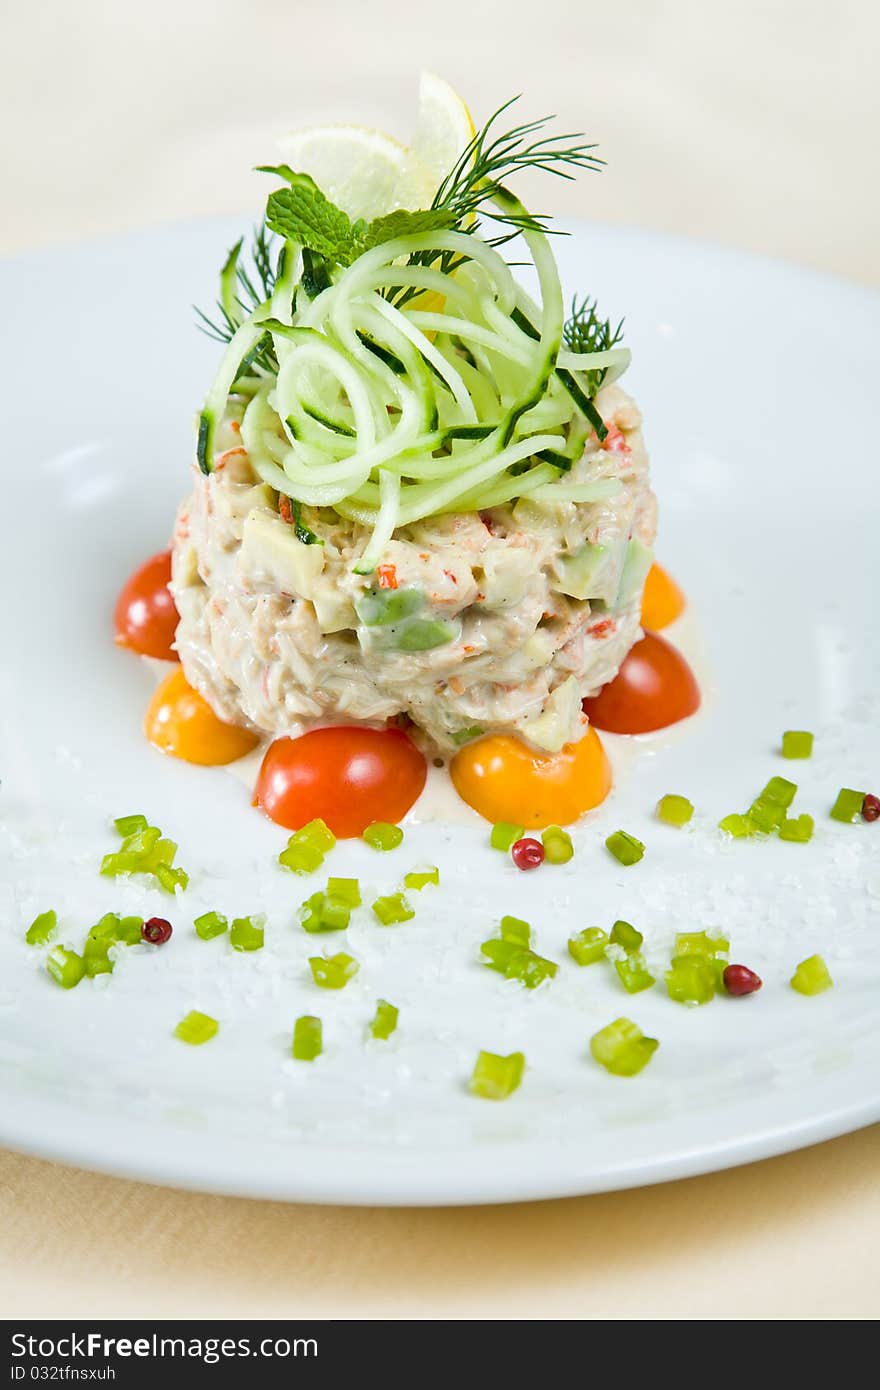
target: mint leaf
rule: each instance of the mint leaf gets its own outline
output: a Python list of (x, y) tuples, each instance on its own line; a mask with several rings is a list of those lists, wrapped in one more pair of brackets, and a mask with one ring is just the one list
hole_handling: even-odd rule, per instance
[(291, 172), (290, 187), (275, 191), (268, 199), (266, 221), (270, 229), (280, 235), (301, 245), (332, 264), (349, 264), (358, 251), (350, 218), (324, 195), (309, 176), (295, 174)]
[(457, 219), (451, 210), (440, 208), (414, 211), (399, 210), (373, 220), (363, 235), (361, 249), (365, 251), (401, 236), (408, 236), (435, 230), (454, 227)]

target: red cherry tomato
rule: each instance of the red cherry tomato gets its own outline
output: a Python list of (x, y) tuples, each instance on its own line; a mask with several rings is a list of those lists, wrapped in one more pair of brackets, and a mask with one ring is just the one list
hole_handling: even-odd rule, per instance
[(114, 611), (115, 641), (119, 644), (140, 654), (156, 658), (176, 661), (180, 658), (172, 648), (179, 617), (168, 586), (171, 576), (171, 552), (165, 551), (155, 555), (142, 564), (129, 578), (120, 593)]
[(674, 646), (655, 633), (648, 632), (630, 651), (615, 678), (600, 690), (599, 695), (583, 701), (583, 708), (593, 727), (615, 733), (638, 734), (657, 730), (677, 722), (694, 713), (700, 706), (700, 692), (690, 667)]
[(297, 738), (284, 737), (274, 741), (265, 754), (257, 784), (255, 801), (273, 821), (293, 831), (320, 817), (339, 839), (358, 836), (372, 821), (398, 822), (416, 801), (425, 784), (427, 769), (423, 755), (399, 729), (383, 730), (344, 726), (319, 729)]

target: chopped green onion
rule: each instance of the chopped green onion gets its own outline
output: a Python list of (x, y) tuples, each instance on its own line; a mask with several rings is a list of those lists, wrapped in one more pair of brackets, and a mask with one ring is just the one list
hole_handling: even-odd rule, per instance
[(151, 874), (164, 891), (174, 894), (178, 888), (185, 889), (189, 881), (188, 874), (181, 868), (172, 866), (178, 847), (176, 842), (163, 837), (159, 828), (148, 824), (142, 815), (134, 815), (118, 818), (113, 824), (124, 837), (119, 851), (105, 855), (102, 860), (100, 873), (112, 877), (136, 873)]
[(57, 913), (51, 909), (38, 915), (27, 929), (25, 936), (26, 944), (39, 946), (48, 944), (53, 937), (57, 928)]
[(351, 908), (342, 898), (330, 896), (322, 892), (316, 892), (301, 905), (299, 916), (305, 931), (312, 933), (346, 929), (349, 925)]
[(292, 834), (289, 838), (287, 846), (278, 856), (279, 863), (294, 872), (302, 874), (314, 872), (323, 862), (326, 855), (336, 844), (336, 838), (323, 821), (319, 818), (313, 820)]
[(659, 1046), (658, 1040), (645, 1036), (640, 1028), (629, 1019), (619, 1018), (593, 1035), (590, 1041), (590, 1050), (593, 1058), (609, 1072), (619, 1076), (633, 1076), (642, 1070), (649, 1061)]
[(547, 863), (560, 864), (570, 861), (574, 854), (572, 841), (568, 833), (558, 826), (550, 826), (543, 831), (541, 837)]
[(219, 1030), (219, 1024), (217, 1020), (197, 1010), (192, 1010), (177, 1025), (174, 1030), (174, 1035), (180, 1040), (190, 1045), (196, 1046), (201, 1045), (214, 1038)]
[(628, 993), (638, 993), (656, 984), (655, 978), (648, 970), (642, 954), (637, 951), (629, 954), (621, 960), (614, 960), (614, 967), (624, 987)]
[(439, 885), (440, 881), (439, 867), (432, 867), (425, 871), (410, 871), (404, 877), (404, 887), (419, 891), (429, 884)]
[(605, 948), (608, 943), (608, 935), (601, 929), (597, 927), (584, 929), (568, 940), (568, 949), (571, 956), (580, 967), (595, 963), (605, 958)]
[(226, 932), (228, 926), (228, 922), (225, 916), (215, 911), (210, 911), (203, 914), (194, 920), (194, 927), (197, 934), (202, 940), (210, 940)]
[(360, 967), (353, 957), (345, 953), (338, 953), (330, 957), (309, 957), (309, 964), (315, 984), (322, 988), (337, 990), (343, 988), (358, 971)]
[(244, 952), (251, 952), (264, 948), (264, 918), (257, 916), (252, 917), (246, 916), (232, 921), (230, 932), (230, 943), (233, 950)]
[(78, 953), (62, 946), (54, 946), (46, 958), (46, 968), (51, 977), (64, 989), (70, 989), (78, 985), (85, 973), (85, 965), (83, 959)]
[(613, 925), (609, 939), (609, 944), (620, 946), (627, 952), (639, 951), (644, 940), (643, 934), (630, 924), (623, 920), (617, 920)]
[(811, 840), (814, 829), (814, 818), (808, 814), (802, 814), (795, 818), (786, 818), (779, 827), (779, 836), (781, 840), (798, 843), (806, 843)]
[(370, 847), (383, 852), (393, 850), (403, 842), (404, 832), (399, 826), (383, 822), (374, 822), (366, 827), (361, 837)]
[(789, 731), (784, 732), (782, 736), (782, 756), (789, 759), (807, 759), (811, 757), (813, 748), (814, 736), (812, 732), (804, 731)]
[(490, 844), (492, 848), (505, 852), (509, 851), (513, 844), (524, 836), (524, 827), (505, 822), (500, 822), (493, 825), (490, 836)]
[(718, 970), (711, 959), (701, 954), (685, 954), (673, 956), (670, 970), (666, 972), (666, 983), (669, 996), (675, 1002), (700, 1005), (710, 1001), (714, 996), (719, 983)]
[(373, 912), (382, 925), (388, 926), (401, 923), (413, 918), (415, 914), (402, 891), (397, 893), (380, 897), (372, 904)]
[(737, 813), (731, 813), (723, 818), (719, 823), (719, 829), (734, 838), (743, 838), (750, 837), (755, 834), (755, 828), (748, 816)]
[(506, 914), (501, 920), (500, 929), (502, 940), (515, 943), (522, 947), (529, 947), (531, 942), (531, 928), (528, 922)]
[(317, 1058), (321, 1053), (323, 1048), (322, 1039), (322, 1024), (320, 1019), (314, 1016), (302, 1016), (295, 1021), (292, 1044), (292, 1055), (294, 1059), (302, 1061), (311, 1061)]
[(101, 974), (112, 974), (115, 962), (109, 958), (109, 950), (111, 945), (115, 944), (114, 940), (103, 937), (93, 937), (90, 933), (84, 945), (82, 956), (85, 974), (92, 978)]
[(493, 1100), (502, 1100), (510, 1096), (520, 1086), (525, 1067), (525, 1055), (519, 1052), (503, 1056), (480, 1050), (470, 1081), (470, 1089), (473, 1094), (481, 1098)]
[(132, 814), (116, 818), (113, 823), (115, 828), (120, 835), (125, 838), (148, 828), (149, 823), (146, 817), (141, 814)]
[(668, 825), (680, 828), (689, 823), (694, 813), (694, 806), (686, 797), (676, 794), (665, 794), (657, 804), (655, 813), (658, 819)]
[(777, 776), (772, 776), (761, 793), (759, 799), (776, 803), (786, 809), (790, 807), (798, 790), (797, 785), (788, 779)]
[(362, 902), (359, 881), (353, 878), (329, 877), (327, 883), (327, 898), (341, 901), (351, 908), (360, 907)]
[(816, 954), (799, 963), (790, 982), (792, 988), (802, 994), (810, 996), (820, 993), (832, 987), (833, 981), (827, 966), (821, 955)]
[(618, 830), (607, 837), (605, 845), (616, 860), (623, 866), (632, 866), (643, 858), (645, 850), (644, 844), (635, 837), (622, 830)]
[(371, 1033), (374, 1038), (386, 1041), (396, 1029), (398, 1024), (399, 1012), (398, 1008), (384, 1000), (380, 999), (377, 1002), (376, 1012), (370, 1026)]
[(836, 800), (830, 812), (830, 817), (844, 823), (855, 823), (860, 819), (862, 807), (866, 793), (842, 787), (838, 793)]
[(728, 956), (730, 943), (728, 939), (720, 936), (716, 938), (710, 937), (706, 931), (679, 933), (676, 937), (675, 952), (676, 956), (699, 955), (708, 958), (721, 958)]

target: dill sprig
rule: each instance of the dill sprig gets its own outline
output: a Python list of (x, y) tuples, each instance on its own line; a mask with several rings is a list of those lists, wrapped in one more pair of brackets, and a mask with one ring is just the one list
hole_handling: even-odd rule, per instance
[[(218, 317), (214, 320), (195, 305), (199, 329), (212, 339), (224, 343), (230, 341), (240, 321), (271, 297), (276, 283), (278, 259), (274, 237), (264, 222), (254, 228), (249, 249), (250, 266), (242, 257), (243, 237), (238, 241), (229, 253), (221, 277), (221, 284), (228, 282), (231, 300), (218, 300), (216, 306)], [(243, 364), (238, 375), (244, 376), (252, 364), (272, 373), (277, 373), (278, 364), (272, 349), (271, 339), (267, 333)]]
[[(601, 319), (597, 312), (597, 301), (585, 296), (580, 302), (575, 294), (572, 299), (570, 315), (565, 322), (563, 330), (563, 344), (570, 352), (587, 353), (609, 351), (621, 341), (623, 333), (623, 318), (613, 330), (609, 319)], [(588, 395), (592, 398), (603, 384), (608, 368), (602, 368), (585, 373), (588, 384)]]

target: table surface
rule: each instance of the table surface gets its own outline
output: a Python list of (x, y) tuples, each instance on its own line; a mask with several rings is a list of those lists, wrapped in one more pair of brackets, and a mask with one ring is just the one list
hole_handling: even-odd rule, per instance
[[(5, 79), (0, 87), (1, 252), (99, 235), (132, 226), (224, 212), (253, 213), (265, 192), (250, 167), (270, 157), (274, 132), (315, 121), (356, 120), (407, 135), (419, 66), (447, 75), (483, 118), (514, 91), (525, 90), (524, 113), (556, 112), (567, 129), (588, 129), (610, 162), (603, 175), (551, 187), (555, 211), (709, 237), (880, 284), (880, 188), (873, 176), (877, 135), (880, 14), (869, 0), (838, 0), (832, 30), (823, 0), (665, 0), (632, 0), (612, 11), (597, 0), (550, 0), (539, 31), (527, 31), (525, 0), (446, 0), (441, 13), (398, 0), (250, 0), (245, 25), (233, 0), (154, 0), (149, 4), (47, 1), (5, 9), (0, 24)], [(0, 1152), (0, 1301), (7, 1317), (185, 1317), (284, 1316), (564, 1318), (873, 1318), (880, 1281), (880, 1126), (798, 1153), (686, 1182), (569, 1201), (465, 1210), (365, 1210), (267, 1204), (152, 1188)]]

